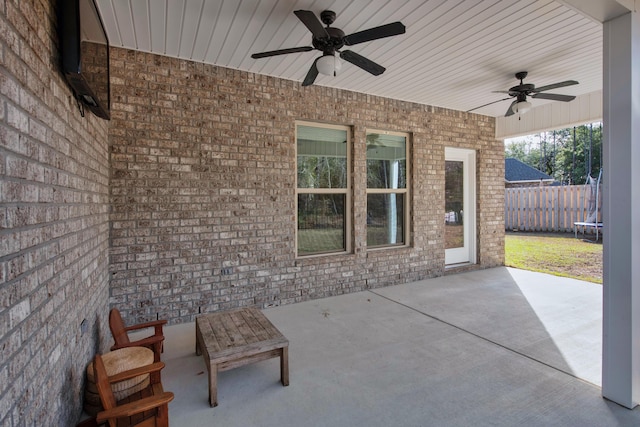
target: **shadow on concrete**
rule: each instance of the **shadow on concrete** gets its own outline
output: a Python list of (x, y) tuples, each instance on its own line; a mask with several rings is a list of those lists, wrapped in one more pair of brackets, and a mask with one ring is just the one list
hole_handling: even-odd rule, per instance
[(481, 425), (502, 426), (619, 426), (640, 424), (640, 410), (630, 411), (603, 399), (599, 388), (601, 332), (601, 286), (502, 267), (268, 309), (264, 312), (290, 341), (291, 386), (280, 386), (278, 361), (273, 359), (218, 374), (219, 407), (210, 408), (207, 401), (207, 376), (203, 360), (194, 353), (194, 323), (167, 327), (163, 383), (176, 396), (169, 409), (171, 425), (188, 426), (214, 425), (237, 426), (457, 426)]

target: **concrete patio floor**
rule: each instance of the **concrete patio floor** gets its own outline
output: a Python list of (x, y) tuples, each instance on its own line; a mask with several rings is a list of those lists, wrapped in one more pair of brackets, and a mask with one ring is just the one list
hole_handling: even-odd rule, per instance
[(279, 381), (279, 363), (276, 358), (218, 374), (218, 407), (208, 407), (206, 368), (202, 358), (195, 355), (195, 323), (166, 327), (163, 381), (166, 390), (176, 393), (169, 410), (172, 427), (207, 426), (279, 426), (640, 426), (640, 408), (630, 411), (601, 397), (602, 285), (507, 268), (495, 268), (268, 309), (263, 312), (290, 341), (289, 353), (291, 386), (283, 387)]

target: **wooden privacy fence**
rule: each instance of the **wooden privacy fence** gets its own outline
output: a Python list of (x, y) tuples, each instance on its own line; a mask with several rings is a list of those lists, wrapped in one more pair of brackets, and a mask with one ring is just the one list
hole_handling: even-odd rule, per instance
[[(573, 185), (569, 186), (505, 188), (505, 230), (556, 232), (574, 232), (573, 223), (586, 220), (586, 205), (585, 196), (589, 197), (584, 185)], [(598, 217), (601, 218), (601, 208), (599, 208)], [(589, 234), (595, 230), (586, 229)]]

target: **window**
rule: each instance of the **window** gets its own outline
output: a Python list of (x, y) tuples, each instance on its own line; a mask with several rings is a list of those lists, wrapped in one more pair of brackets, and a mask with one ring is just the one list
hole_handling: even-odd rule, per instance
[(366, 137), (367, 159), (367, 247), (377, 247), (406, 245), (408, 241), (408, 197), (407, 172), (408, 135), (403, 133), (369, 131)]
[(330, 253), (342, 253), (350, 250), (350, 240), (348, 231), (350, 227), (350, 183), (349, 162), (350, 128), (342, 126), (334, 126), (305, 123), (298, 123), (296, 127), (297, 155), (297, 183), (296, 187), (297, 199), (297, 254), (301, 256)]
[(450, 249), (464, 247), (465, 243), (464, 234), (464, 229), (463, 212), (465, 211), (464, 202), (464, 162), (460, 160), (445, 160), (445, 249)]

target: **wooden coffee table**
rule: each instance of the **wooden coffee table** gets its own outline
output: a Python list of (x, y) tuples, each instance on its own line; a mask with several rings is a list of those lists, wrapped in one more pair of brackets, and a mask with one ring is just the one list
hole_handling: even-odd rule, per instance
[(202, 354), (209, 373), (209, 402), (212, 407), (217, 406), (217, 373), (252, 363), (275, 357), (280, 357), (281, 383), (285, 386), (289, 386), (288, 351), (288, 341), (258, 309), (251, 307), (197, 316), (196, 321), (196, 355)]

